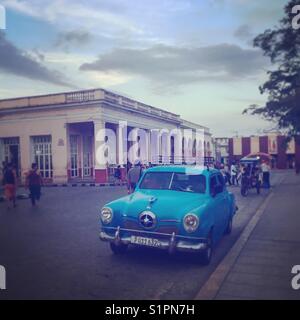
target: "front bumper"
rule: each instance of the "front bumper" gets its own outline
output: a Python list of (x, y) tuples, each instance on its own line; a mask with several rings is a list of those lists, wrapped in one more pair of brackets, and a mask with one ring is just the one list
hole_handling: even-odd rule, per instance
[(185, 252), (196, 252), (205, 250), (207, 246), (207, 239), (205, 238), (193, 237), (177, 235), (173, 232), (172, 234), (153, 232), (149, 231), (128, 229), (122, 228), (120, 226), (116, 227), (105, 227), (103, 226), (99, 236), (101, 240), (115, 243), (117, 245), (125, 244), (126, 245), (130, 244), (137, 246), (144, 246), (141, 244), (132, 244), (131, 241), (131, 235), (138, 235), (143, 237), (147, 237), (151, 238), (158, 239), (160, 243), (159, 249), (167, 250), (171, 253), (176, 251)]

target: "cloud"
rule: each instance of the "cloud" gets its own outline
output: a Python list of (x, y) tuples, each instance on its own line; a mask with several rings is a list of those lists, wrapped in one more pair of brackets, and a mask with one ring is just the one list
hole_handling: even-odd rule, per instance
[(141, 49), (117, 48), (108, 53), (102, 54), (93, 62), (85, 63), (80, 66), (80, 70), (85, 71), (93, 71), (102, 73), (117, 72), (130, 75), (140, 76), (150, 81), (155, 88), (166, 86), (182, 86), (188, 84), (205, 81), (217, 81), (240, 80), (255, 76), (261, 73), (262, 69), (266, 64), (267, 60), (263, 57), (261, 52), (253, 49), (244, 49), (236, 45), (228, 44), (221, 44), (202, 47), (195, 47), (187, 48), (165, 45), (160, 44), (146, 49)]
[(4, 0), (4, 4), (6, 7), (26, 15), (43, 20), (61, 27), (71, 26), (81, 28), (97, 30), (103, 30), (119, 31), (131, 33), (139, 33), (140, 31), (134, 24), (133, 22), (124, 15), (126, 8), (121, 1), (114, 0), (113, 2), (107, 0), (84, 2), (77, 0), (46, 0), (42, 1), (38, 0)]
[(240, 40), (247, 41), (248, 41), (254, 37), (254, 35), (252, 31), (250, 26), (246, 24), (244, 24), (240, 26), (234, 31), (234, 36)]
[(61, 32), (58, 34), (57, 39), (54, 46), (63, 48), (67, 50), (72, 46), (83, 46), (91, 42), (93, 38), (92, 34), (90, 32), (83, 30), (70, 30), (72, 31)]
[(59, 72), (54, 70), (50, 70), (35, 59), (34, 59), (33, 55), (21, 50), (14, 45), (5, 38), (5, 34), (2, 32), (0, 32), (0, 69), (6, 73), (12, 74), (26, 78), (37, 80), (54, 84), (67, 87), (74, 87), (69, 84)]

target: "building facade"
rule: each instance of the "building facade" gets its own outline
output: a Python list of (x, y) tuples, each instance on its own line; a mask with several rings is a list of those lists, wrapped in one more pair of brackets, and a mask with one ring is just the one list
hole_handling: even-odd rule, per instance
[(259, 152), (269, 154), (271, 158), (271, 164), (273, 168), (282, 169), (291, 169), (295, 168), (296, 161), (300, 163), (300, 145), (293, 139), (288, 143), (286, 143), (286, 137), (278, 133), (272, 133), (262, 136), (238, 137), (230, 138), (228, 142), (229, 162), (238, 161), (242, 158), (250, 154), (254, 154)]
[[(103, 89), (82, 91), (0, 100), (0, 162), (13, 162), (22, 181), (33, 162), (37, 164), (45, 180), (55, 183), (63, 183), (80, 180), (104, 183), (109, 181), (110, 167), (118, 165), (124, 168), (129, 158), (133, 162), (135, 158), (141, 160), (144, 164), (153, 163), (186, 162), (189, 157), (199, 158), (202, 154), (207, 157), (212, 156), (211, 144), (211, 135), (208, 128), (184, 120), (178, 115), (128, 98)], [(201, 140), (196, 133), (190, 134), (189, 130), (203, 132)]]
[(217, 162), (224, 164), (228, 164), (229, 158), (229, 138), (223, 137), (217, 137), (212, 140), (214, 140), (215, 148), (215, 157)]

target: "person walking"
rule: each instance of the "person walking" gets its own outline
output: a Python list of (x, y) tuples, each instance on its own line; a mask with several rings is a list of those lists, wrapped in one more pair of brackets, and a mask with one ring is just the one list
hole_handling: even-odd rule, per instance
[(30, 192), (30, 197), (32, 205), (33, 206), (37, 205), (36, 204), (36, 201), (39, 201), (41, 196), (41, 187), (43, 182), (40, 173), (38, 172), (38, 168), (36, 163), (34, 163), (32, 164), (32, 168), (29, 172), (26, 178), (26, 187), (28, 187)]
[(270, 168), (269, 164), (265, 161), (264, 161), (261, 166), (261, 168), (263, 176), (263, 186), (268, 189), (270, 188)]
[(226, 178), (226, 182), (231, 186), (232, 185), (231, 180), (230, 170), (228, 164), (225, 164), (224, 169), (225, 174)]
[(117, 184), (121, 185), (122, 183), (122, 178), (121, 167), (119, 164), (118, 166), (115, 170), (114, 175), (116, 182), (115, 180), (116, 184)]
[(139, 160), (136, 160), (133, 167), (128, 171), (128, 193), (133, 193), (139, 180), (142, 174), (142, 169), (141, 164)]
[(16, 205), (16, 196), (17, 182), (17, 178), (16, 173), (13, 167), (12, 163), (9, 163), (3, 171), (3, 177), (4, 193), (5, 197), (8, 202), (8, 206), (7, 209), (10, 209), (10, 203), (12, 203), (12, 204), (15, 209)]
[(237, 168), (234, 162), (231, 164), (230, 171), (232, 183), (232, 185), (235, 185), (235, 182), (237, 182), (236, 177), (237, 179)]

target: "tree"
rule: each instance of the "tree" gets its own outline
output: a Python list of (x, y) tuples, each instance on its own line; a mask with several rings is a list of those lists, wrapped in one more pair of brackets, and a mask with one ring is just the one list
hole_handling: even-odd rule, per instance
[(279, 129), (283, 129), (287, 131), (289, 137), (295, 136), (300, 134), (300, 29), (294, 29), (292, 25), (292, 21), (295, 16), (292, 12), (293, 7), (300, 4), (298, 0), (291, 0), (284, 8), (285, 14), (284, 18), (280, 20), (279, 25), (272, 30), (268, 29), (263, 33), (257, 36), (254, 40), (253, 45), (263, 50), (265, 56), (269, 57), (275, 69), (268, 71), (269, 78), (259, 89), (261, 94), (268, 94), (268, 100), (264, 106), (252, 105), (247, 108), (243, 113), (249, 113), (255, 115), (262, 115), (265, 119), (277, 121)]

